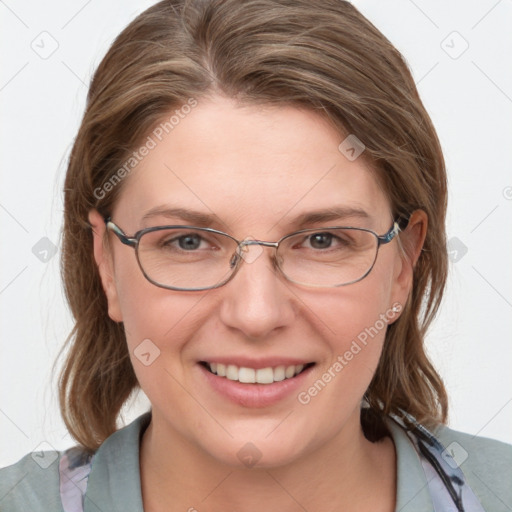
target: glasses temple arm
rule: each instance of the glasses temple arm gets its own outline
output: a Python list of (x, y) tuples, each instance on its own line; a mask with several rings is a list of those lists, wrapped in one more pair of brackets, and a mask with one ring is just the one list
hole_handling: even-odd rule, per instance
[(110, 217), (107, 217), (104, 219), (107, 229), (113, 231), (114, 233), (119, 239), (123, 244), (133, 247), (135, 247), (137, 241), (136, 239), (127, 237), (123, 231), (114, 223), (112, 222)]

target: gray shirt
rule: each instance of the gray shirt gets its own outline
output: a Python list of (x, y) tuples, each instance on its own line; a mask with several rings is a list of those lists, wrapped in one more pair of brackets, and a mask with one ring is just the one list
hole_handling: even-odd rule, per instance
[[(398, 418), (389, 418), (386, 422), (395, 446), (397, 458), (397, 493), (396, 512), (510, 512), (512, 508), (512, 446), (493, 440), (473, 436), (442, 427), (431, 433), (420, 425), (415, 429), (407, 430)], [(76, 447), (64, 452), (44, 452), (29, 454), (15, 464), (0, 470), (0, 511), (5, 512), (23, 511), (40, 512), (143, 512), (139, 465), (139, 449), (141, 436), (152, 417), (147, 413), (109, 437), (92, 457)]]

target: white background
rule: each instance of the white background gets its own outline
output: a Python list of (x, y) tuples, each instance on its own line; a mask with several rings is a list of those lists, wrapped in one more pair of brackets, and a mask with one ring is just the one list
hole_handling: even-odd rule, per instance
[[(419, 91), (438, 131), (445, 153), (449, 175), (450, 197), (447, 229), (457, 261), (452, 263), (445, 304), (428, 339), (428, 350), (447, 384), (451, 404), (450, 425), (458, 430), (512, 442), (512, 153), (512, 1), (364, 0), (353, 2), (405, 55), (418, 85)], [(63, 427), (58, 410), (53, 362), (71, 326), (59, 279), (59, 253), (62, 212), (62, 185), (68, 153), (80, 122), (90, 77), (113, 39), (132, 18), (154, 2), (85, 0), (34, 2), (0, 1), (0, 35), (4, 58), (0, 72), (1, 129), (0, 242), (0, 308), (1, 324), (0, 397), (0, 466), (8, 465), (45, 442), (60, 450), (73, 444)], [(43, 263), (32, 249), (45, 236), (58, 248), (55, 256)], [(127, 420), (141, 411), (140, 405), (127, 411)]]

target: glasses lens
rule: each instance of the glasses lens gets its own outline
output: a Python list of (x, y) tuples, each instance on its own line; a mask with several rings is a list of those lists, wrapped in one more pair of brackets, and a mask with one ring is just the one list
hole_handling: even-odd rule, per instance
[(351, 283), (362, 279), (372, 268), (376, 258), (378, 246), (378, 238), (371, 232), (355, 228), (335, 228), (326, 230), (309, 230), (289, 236), (282, 241), (279, 247), (277, 260), (282, 271), (291, 281), (301, 284), (315, 286), (339, 286)]
[(173, 228), (157, 229), (145, 232), (139, 240), (137, 255), (141, 268), (148, 279), (158, 285), (169, 288), (182, 289), (202, 289), (214, 287), (226, 281), (232, 273), (230, 262), (237, 248), (237, 243), (228, 236), (202, 229), (184, 228)]

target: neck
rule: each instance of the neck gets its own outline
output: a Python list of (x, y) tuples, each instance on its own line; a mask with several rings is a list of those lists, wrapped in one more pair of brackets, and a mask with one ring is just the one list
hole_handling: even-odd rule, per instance
[(330, 441), (286, 465), (266, 468), (250, 468), (229, 466), (215, 459), (199, 447), (181, 436), (164, 423), (152, 420), (143, 437), (140, 458), (142, 491), (145, 512), (171, 511), (208, 512), (228, 509), (255, 512), (263, 510), (297, 511), (302, 510), (330, 510), (389, 512), (394, 511), (396, 488), (396, 467), (394, 446), (390, 437), (372, 444), (364, 436), (357, 417), (357, 422), (352, 421)]

